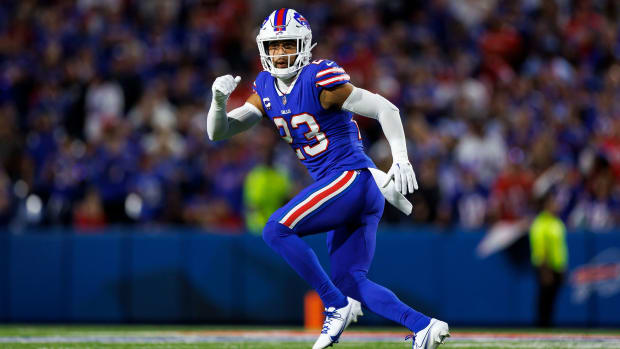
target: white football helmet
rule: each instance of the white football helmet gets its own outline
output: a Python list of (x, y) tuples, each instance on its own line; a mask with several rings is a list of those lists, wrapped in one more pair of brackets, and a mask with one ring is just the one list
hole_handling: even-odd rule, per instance
[[(256, 39), (260, 55), (261, 60), (264, 70), (270, 72), (272, 76), (285, 79), (294, 76), (301, 69), (310, 62), (311, 56), (311, 50), (316, 44), (312, 45), (312, 34), (310, 26), (306, 19), (299, 13), (292, 9), (282, 8), (271, 13), (264, 21), (260, 28)], [(294, 54), (280, 55), (269, 55), (268, 46), (268, 42), (278, 40), (295, 40), (297, 44), (297, 52)], [(273, 62), (273, 57), (287, 56), (289, 61), (288, 68), (276, 68)], [(297, 56), (294, 62), (291, 65), (291, 57)]]

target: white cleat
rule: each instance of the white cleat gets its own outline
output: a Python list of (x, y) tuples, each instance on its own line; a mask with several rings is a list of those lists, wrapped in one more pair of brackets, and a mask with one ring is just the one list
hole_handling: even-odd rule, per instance
[(441, 345), (447, 337), (450, 337), (448, 323), (432, 318), (428, 326), (414, 335), (414, 341), (412, 347), (414, 349), (434, 349)]
[(314, 344), (312, 349), (322, 349), (330, 346), (334, 343), (337, 343), (339, 338), (345, 327), (349, 324), (353, 306), (352, 298), (347, 298), (347, 305), (337, 309), (333, 307), (325, 308), (325, 315), (326, 315), (322, 331), (318, 339)]
[(362, 307), (360, 302), (352, 298), (348, 297), (347, 296), (348, 301), (353, 304), (352, 305), (351, 314), (348, 321), (347, 322), (345, 328), (346, 328), (353, 322), (357, 323), (359, 317), (363, 316)]

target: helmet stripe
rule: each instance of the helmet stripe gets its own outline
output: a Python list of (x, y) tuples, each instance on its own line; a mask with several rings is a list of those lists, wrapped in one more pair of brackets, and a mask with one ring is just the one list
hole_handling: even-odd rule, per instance
[(281, 26), (285, 25), (285, 21), (287, 9), (283, 8), (276, 12), (275, 19), (275, 23), (276, 31), (283, 31), (283, 29)]
[(288, 9), (284, 8), (283, 7), (284, 13), (283, 11), (282, 22), (281, 26), (282, 25), (286, 26), (286, 21)]
[(276, 10), (273, 20), (273, 27), (275, 28), (277, 25), (278, 13), (279, 15), (280, 10)]

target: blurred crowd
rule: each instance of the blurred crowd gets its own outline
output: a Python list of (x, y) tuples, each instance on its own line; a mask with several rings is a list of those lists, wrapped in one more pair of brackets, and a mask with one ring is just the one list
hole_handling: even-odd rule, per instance
[[(270, 166), (284, 175), (288, 195), (278, 194), (284, 201), (312, 181), (285, 142), (279, 142), (276, 129), (267, 119), (250, 131), (225, 142), (210, 142), (206, 136), (206, 115), (213, 78), (227, 73), (242, 75), (242, 82), (229, 101), (230, 108), (243, 104), (256, 74), (261, 70), (255, 38), (259, 24), (272, 10), (284, 6), (295, 8), (307, 18), (313, 30), (314, 58), (332, 58), (345, 68), (354, 84), (385, 96), (399, 107), (408, 139), (410, 155), (421, 189), (412, 195), (415, 211), (409, 218), (386, 206), (384, 222), (399, 224), (418, 223), (478, 229), (498, 220), (514, 220), (535, 214), (538, 198), (552, 192), (567, 227), (604, 231), (620, 225), (620, 2), (613, 0), (558, 0), (302, 1), (298, 2), (233, 0), (222, 1), (176, 0), (97, 0), (57, 1), (9, 0), (0, 2), (0, 224), (15, 230), (34, 226), (65, 225), (89, 232), (113, 224), (182, 224), (199, 226), (212, 231), (244, 232), (245, 226), (244, 181), (255, 166)], [(391, 163), (390, 150), (376, 121), (357, 116), (367, 152), (381, 169), (387, 170)]]

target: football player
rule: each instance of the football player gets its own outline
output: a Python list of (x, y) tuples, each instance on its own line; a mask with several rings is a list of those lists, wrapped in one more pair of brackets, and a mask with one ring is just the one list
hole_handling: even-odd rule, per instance
[[(430, 318), (400, 301), (393, 292), (366, 278), (375, 252), (376, 230), (384, 208), (384, 198), (407, 214), (411, 212), (411, 205), (403, 195), (413, 192), (418, 186), (414, 172), (408, 158), (404, 133), (398, 109), (383, 97), (352, 85), (348, 73), (334, 61), (323, 59), (311, 61), (312, 33), (308, 21), (296, 10), (283, 8), (272, 12), (262, 23), (257, 38), (258, 49), (264, 70), (255, 79), (252, 93), (244, 105), (226, 113), (227, 99), (241, 80), (230, 75), (218, 77), (212, 85), (212, 100), (208, 114), (207, 127), (210, 140), (223, 140), (248, 129), (265, 116), (272, 120), (280, 135), (291, 147), (315, 181), (271, 216), (263, 231), (264, 241), (288, 262), (295, 271), (317, 291), (325, 306), (326, 317), (322, 331), (312, 349), (324, 348), (337, 342), (343, 330), (362, 313), (359, 301), (367, 308), (410, 329), (414, 334), (414, 348), (436, 348), (450, 335), (446, 322)], [(378, 170), (363, 150), (362, 139), (357, 125), (352, 118), (353, 113), (378, 120), (391, 148), (393, 163), (387, 175)], [(331, 277), (326, 274), (313, 251), (301, 237), (327, 231), (327, 243), (331, 266)]]

